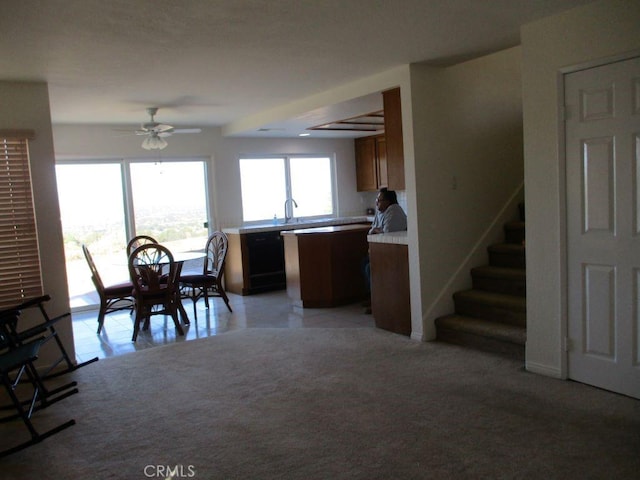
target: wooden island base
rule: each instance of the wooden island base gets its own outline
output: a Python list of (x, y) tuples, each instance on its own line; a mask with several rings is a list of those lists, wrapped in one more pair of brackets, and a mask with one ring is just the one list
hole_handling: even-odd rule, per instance
[(379, 243), (371, 242), (370, 249), (372, 313), (377, 327), (407, 336), (411, 335), (411, 318), (408, 249), (407, 245)]
[(333, 307), (350, 303), (365, 298), (365, 287), (362, 269), (362, 262), (368, 251), (367, 235), (370, 225), (350, 225), (323, 227), (286, 231), (281, 233), (284, 241), (287, 292), (294, 305), (309, 308)]

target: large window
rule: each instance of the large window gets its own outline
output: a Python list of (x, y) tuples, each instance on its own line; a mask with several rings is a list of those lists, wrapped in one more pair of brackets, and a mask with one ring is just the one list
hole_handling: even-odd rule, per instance
[(150, 235), (175, 252), (203, 250), (208, 234), (207, 220), (206, 165), (204, 161), (138, 161), (120, 160), (96, 162), (58, 162), (56, 169), (71, 307), (75, 309), (96, 304), (97, 296), (80, 246), (87, 244), (105, 285), (128, 279), (125, 249), (128, 239), (136, 235)]
[[(332, 162), (329, 156), (279, 156), (277, 157), (262, 157), (240, 158), (240, 165), (243, 217), (243, 222), (268, 221), (276, 217), (280, 222), (287, 214), (299, 218), (334, 216), (334, 204)], [(285, 213), (285, 202), (288, 198), (293, 200)]]

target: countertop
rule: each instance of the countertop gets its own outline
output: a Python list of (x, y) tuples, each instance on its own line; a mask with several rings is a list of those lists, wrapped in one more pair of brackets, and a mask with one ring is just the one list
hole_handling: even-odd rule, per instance
[(282, 235), (299, 235), (320, 234), (337, 233), (358, 230), (367, 230), (370, 228), (370, 224), (354, 224), (318, 227), (315, 227), (291, 230), (282, 232)]
[(254, 225), (245, 225), (238, 227), (223, 228), (222, 231), (228, 234), (239, 234), (256, 233), (276, 231), (285, 231), (306, 229), (320, 227), (355, 224), (371, 224), (373, 217), (362, 216), (360, 217), (347, 217), (319, 219), (296, 221), (296, 219), (288, 223), (279, 223), (276, 225), (269, 223)]
[(393, 244), (408, 245), (407, 231), (400, 231), (396, 232), (392, 232), (379, 234), (368, 235), (367, 239), (369, 243), (378, 243)]

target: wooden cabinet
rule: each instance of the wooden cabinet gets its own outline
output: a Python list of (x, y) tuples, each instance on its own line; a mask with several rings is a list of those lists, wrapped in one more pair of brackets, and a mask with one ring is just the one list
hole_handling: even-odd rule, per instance
[(381, 188), (386, 187), (392, 190), (405, 190), (404, 157), (400, 87), (383, 92), (385, 134), (365, 137), (355, 139), (355, 148), (357, 179), (357, 191), (375, 191)]
[(411, 318), (408, 249), (408, 245), (378, 243), (370, 242), (369, 246), (371, 275), (371, 293), (372, 313), (377, 327), (404, 335), (411, 335)]
[(395, 88), (383, 92), (384, 118), (386, 146), (386, 159), (388, 183), (388, 188), (392, 190), (405, 190), (404, 154), (403, 143), (402, 117), (400, 88)]
[(365, 283), (362, 271), (362, 262), (368, 251), (367, 235), (370, 225), (351, 225), (314, 228), (281, 232), (284, 238), (287, 292), (293, 305), (308, 308), (332, 307), (346, 304), (365, 298)]
[(387, 163), (386, 140), (384, 135), (371, 136), (358, 138), (354, 140), (355, 149), (357, 180), (357, 191), (374, 191), (387, 186)]

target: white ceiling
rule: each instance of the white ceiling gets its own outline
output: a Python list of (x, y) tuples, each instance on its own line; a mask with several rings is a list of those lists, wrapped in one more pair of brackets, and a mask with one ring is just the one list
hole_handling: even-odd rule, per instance
[[(417, 62), (448, 64), (518, 45), (520, 25), (586, 3), (590, 0), (109, 0), (1, 0), (0, 27), (0, 81), (47, 81), (49, 88), (53, 124), (101, 124), (137, 126), (147, 120), (145, 107), (160, 106), (156, 120), (179, 127), (219, 126), (405, 64)], [(265, 132), (249, 131), (247, 135), (288, 136), (297, 134), (302, 128), (381, 109), (381, 98), (376, 94), (349, 104), (337, 105), (306, 113), (299, 118), (263, 126), (274, 130)]]

